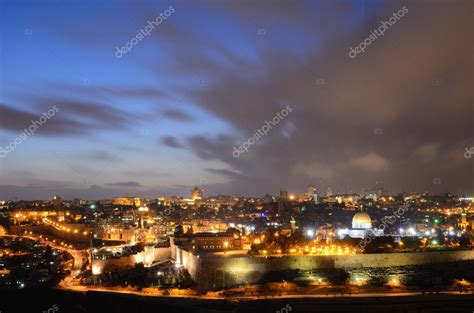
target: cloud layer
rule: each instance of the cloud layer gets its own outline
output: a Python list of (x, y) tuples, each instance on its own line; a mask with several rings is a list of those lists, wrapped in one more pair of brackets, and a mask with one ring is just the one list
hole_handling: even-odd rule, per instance
[[(91, 138), (91, 158), (102, 159), (116, 153), (117, 146), (130, 145), (145, 155), (156, 156), (166, 172), (169, 187), (142, 174), (143, 181), (123, 174), (104, 178), (103, 186), (127, 188), (138, 194), (178, 192), (171, 185), (191, 186), (204, 183), (207, 193), (275, 194), (281, 187), (299, 192), (314, 182), (322, 194), (329, 185), (337, 192), (357, 192), (381, 185), (390, 191), (474, 192), (472, 160), (464, 159), (465, 148), (474, 146), (473, 121), (473, 62), (471, 49), (474, 30), (471, 1), (391, 2), (365, 1), (361, 3), (350, 1), (295, 2), (291, 1), (239, 1), (227, 4), (201, 0), (196, 4), (178, 0), (174, 5), (176, 13), (158, 27), (152, 36), (145, 38), (119, 65), (120, 82), (114, 81), (115, 69), (103, 66), (100, 70), (110, 73), (109, 82), (100, 82), (93, 88), (48, 80), (48, 95), (36, 96), (29, 92), (8, 92), (8, 100), (0, 105), (0, 129), (6, 134), (13, 134), (28, 125), (29, 121), (49, 105), (57, 104), (61, 111), (40, 133), (44, 137)], [(97, 24), (108, 23), (108, 29), (100, 28), (86, 36), (77, 30), (80, 25), (54, 29), (54, 37), (66, 45), (80, 49), (79, 56), (108, 54), (115, 67), (118, 61), (113, 59), (114, 44), (122, 41), (118, 33), (108, 35), (113, 25), (130, 36), (166, 4), (160, 3), (157, 10), (151, 3), (129, 4), (128, 12), (116, 11), (125, 21), (129, 16), (133, 23), (126, 27), (115, 20), (111, 13), (98, 14), (89, 21)], [(354, 47), (404, 5), (409, 12), (354, 60), (348, 56), (350, 47)], [(293, 112), (238, 158), (232, 157), (233, 147), (243, 143), (287, 105), (292, 106)], [(112, 162), (105, 173), (144, 173), (156, 165), (151, 159), (139, 162), (136, 155), (121, 155), (120, 159), (133, 167), (123, 170), (118, 162)], [(103, 152), (107, 139), (95, 140), (108, 132), (121, 142)], [(21, 188), (29, 182), (24, 178), (15, 188), (15, 193), (21, 195)], [(13, 188), (0, 187), (0, 197), (7, 197)], [(25, 198), (35, 194), (30, 187), (25, 187)], [(36, 110), (17, 107), (17, 103), (24, 103)], [(59, 23), (59, 17), (44, 12), (51, 15), (52, 24)], [(137, 85), (136, 76), (148, 77)], [(443, 184), (433, 184), (433, 178), (440, 178)], [(37, 168), (40, 178), (44, 170)], [(77, 189), (85, 197), (89, 194)]]

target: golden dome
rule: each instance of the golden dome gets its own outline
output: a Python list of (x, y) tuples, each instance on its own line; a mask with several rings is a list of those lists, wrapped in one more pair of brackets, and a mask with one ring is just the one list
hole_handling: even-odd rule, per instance
[(364, 228), (371, 228), (372, 226), (371, 218), (370, 217), (367, 213), (363, 212), (359, 212), (355, 214), (352, 220), (352, 228), (357, 229)]

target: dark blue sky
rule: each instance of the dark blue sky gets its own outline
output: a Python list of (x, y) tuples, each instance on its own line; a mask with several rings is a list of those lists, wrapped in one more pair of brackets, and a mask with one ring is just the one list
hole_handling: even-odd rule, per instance
[[(56, 105), (59, 111), (35, 132), (0, 159), (0, 198), (48, 198), (57, 193), (66, 197), (102, 198), (127, 193), (149, 197), (164, 194), (187, 194), (194, 185), (202, 185), (208, 194), (276, 194), (281, 187), (300, 193), (309, 183), (314, 183), (323, 193), (328, 186), (339, 192), (357, 192), (382, 185), (389, 191), (473, 192), (473, 159), (464, 158), (465, 148), (473, 147), (473, 62), (471, 56), (473, 30), (470, 1), (202, 1), (3, 1), (0, 5), (0, 147), (6, 147), (44, 112)], [(293, 111), (238, 159), (232, 156), (233, 147), (240, 145), (289, 104)], [(348, 53), (404, 5), (409, 11), (354, 59)], [(171, 6), (173, 12), (121, 57), (116, 58), (116, 49), (123, 46)]]

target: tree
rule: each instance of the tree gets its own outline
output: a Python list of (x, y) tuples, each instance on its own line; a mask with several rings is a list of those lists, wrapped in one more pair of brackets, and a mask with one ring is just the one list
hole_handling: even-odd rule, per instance
[(459, 240), (459, 243), (461, 247), (470, 247), (471, 245), (471, 240), (468, 236), (464, 235), (462, 235)]
[(383, 252), (392, 249), (395, 243), (394, 242), (394, 238), (390, 236), (380, 236), (382, 237), (377, 237), (373, 238), (371, 242), (369, 242), (365, 248), (366, 253), (374, 253)]
[(51, 249), (50, 245), (47, 245), (45, 252), (45, 258), (47, 259), (51, 257), (52, 255), (52, 247)]

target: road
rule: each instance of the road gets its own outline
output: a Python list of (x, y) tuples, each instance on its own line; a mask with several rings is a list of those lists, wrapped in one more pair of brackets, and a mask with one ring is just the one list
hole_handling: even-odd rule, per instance
[[(129, 294), (141, 296), (162, 297), (169, 297), (188, 298), (208, 300), (223, 300), (221, 299), (241, 301), (242, 300), (276, 299), (308, 298), (351, 298), (356, 297), (360, 298), (367, 297), (392, 297), (423, 296), (421, 291), (391, 292), (376, 292), (354, 293), (350, 294), (346, 293), (321, 294), (303, 294), (279, 295), (244, 296), (244, 295), (233, 296), (215, 295), (174, 295), (166, 296), (162, 295), (162, 290), (154, 292), (151, 290), (147, 290), (147, 292), (136, 291), (123, 288), (115, 288), (111, 289), (100, 287), (93, 287), (80, 285), (62, 284), (59, 289), (82, 292), (89, 291), (112, 293)], [(460, 295), (459, 291), (445, 290), (440, 292), (436, 294), (449, 295)], [(474, 294), (472, 290), (470, 294)], [(426, 291), (425, 295), (429, 295)], [(467, 294), (465, 291), (463, 295)]]

